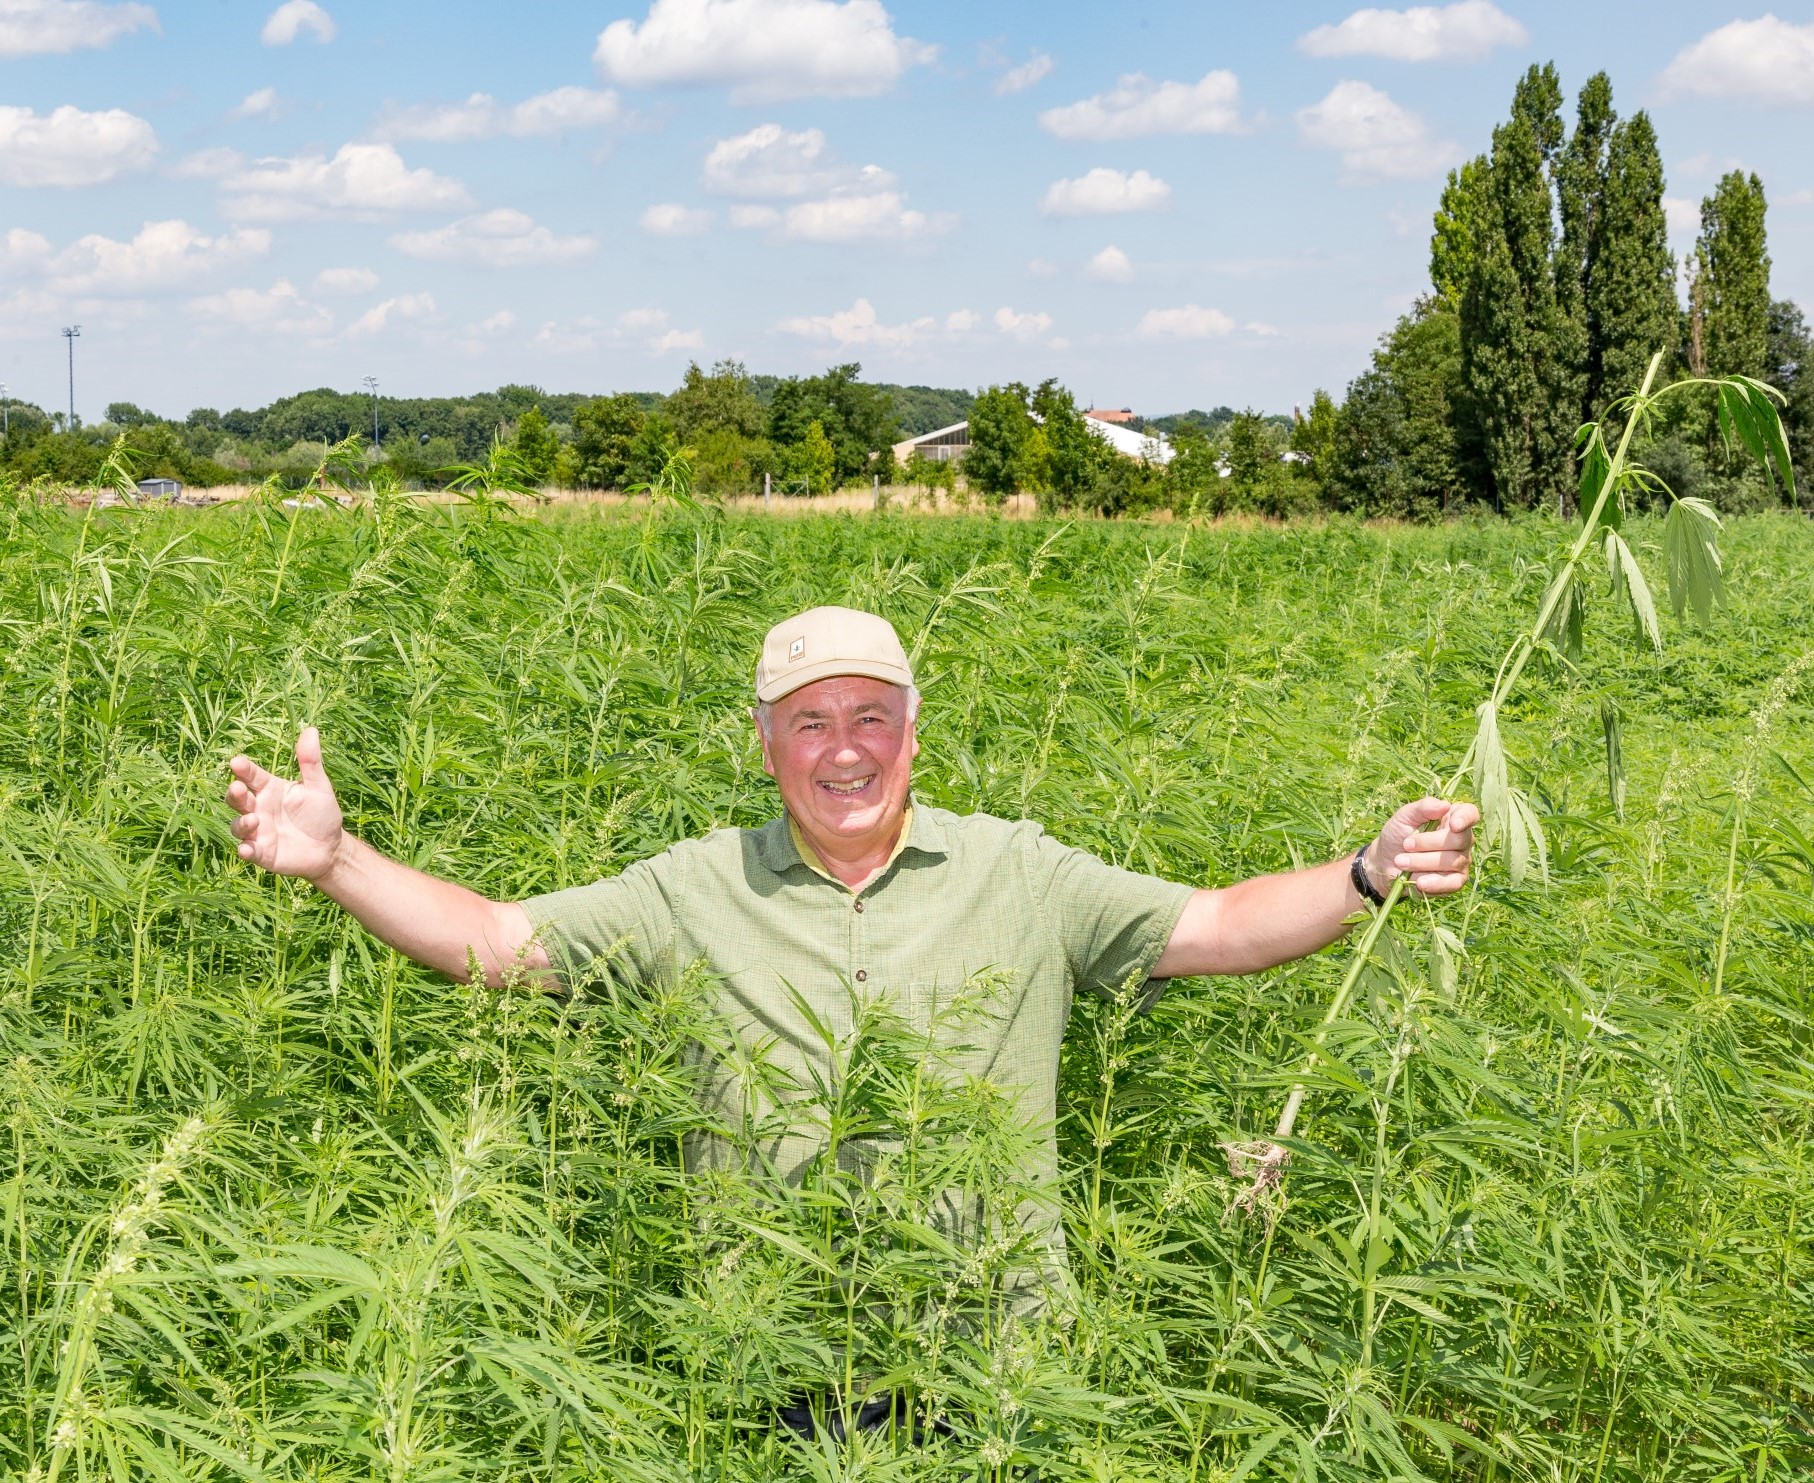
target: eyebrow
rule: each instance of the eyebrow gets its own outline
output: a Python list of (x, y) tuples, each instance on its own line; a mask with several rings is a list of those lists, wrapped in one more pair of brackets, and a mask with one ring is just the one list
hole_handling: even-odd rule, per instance
[[(807, 719), (829, 719), (833, 713), (822, 709), (810, 708), (795, 712), (791, 719), (795, 721)], [(886, 703), (879, 701), (871, 701), (859, 704), (852, 711), (853, 715), (871, 712), (887, 712)]]

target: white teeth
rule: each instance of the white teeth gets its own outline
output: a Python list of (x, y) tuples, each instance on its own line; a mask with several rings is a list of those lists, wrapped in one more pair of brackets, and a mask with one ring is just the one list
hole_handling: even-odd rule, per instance
[(866, 778), (855, 782), (843, 783), (827, 780), (822, 782), (821, 786), (829, 791), (846, 794), (862, 791), (871, 780)]

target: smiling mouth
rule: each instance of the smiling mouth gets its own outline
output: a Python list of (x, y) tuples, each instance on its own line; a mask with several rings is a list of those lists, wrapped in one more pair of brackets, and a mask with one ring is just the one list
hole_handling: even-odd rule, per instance
[(864, 793), (874, 780), (874, 774), (859, 779), (846, 781), (820, 780), (816, 786), (836, 797), (847, 798), (859, 796)]

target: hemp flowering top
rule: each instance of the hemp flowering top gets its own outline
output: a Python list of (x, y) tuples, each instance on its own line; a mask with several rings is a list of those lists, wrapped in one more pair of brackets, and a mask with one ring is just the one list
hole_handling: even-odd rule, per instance
[[(1037, 823), (951, 813), (916, 802), (902, 846), (884, 872), (855, 894), (802, 855), (785, 814), (760, 827), (719, 830), (632, 864), (615, 877), (524, 902), (559, 973), (568, 980), (621, 943), (625, 971), (640, 981), (670, 980), (695, 962), (708, 968), (716, 1015), (748, 1053), (765, 1043), (767, 1062), (803, 1090), (830, 1074), (825, 1048), (803, 1009), (845, 1035), (852, 1027), (853, 995), (875, 995), (932, 1044), (956, 1073), (985, 1077), (1014, 1099), (1017, 1112), (1039, 1138), (1039, 1166), (1023, 1171), (1029, 1185), (1056, 1175), (1055, 1100), (1061, 1041), (1076, 990), (1109, 991), (1146, 977), (1165, 949), (1192, 888), (1118, 868), (1050, 838)], [(804, 1117), (789, 1123), (763, 1149), (779, 1175), (796, 1182), (820, 1146)], [(747, 1097), (761, 1098), (727, 1067), (714, 1073), (712, 1111), (739, 1124)], [(701, 1140), (687, 1151), (693, 1168), (722, 1166), (731, 1150), (717, 1140)], [(956, 1028), (941, 1011), (965, 993), (982, 995), (981, 1013)]]

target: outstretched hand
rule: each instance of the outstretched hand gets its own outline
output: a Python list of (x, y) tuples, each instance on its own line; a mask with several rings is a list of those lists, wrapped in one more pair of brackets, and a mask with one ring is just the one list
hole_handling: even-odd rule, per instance
[(291, 781), (276, 776), (241, 754), (228, 763), (234, 778), (227, 790), (226, 799), (238, 815), (232, 826), (240, 858), (277, 874), (316, 879), (331, 867), (344, 835), (342, 811), (324, 768), (318, 731), (312, 726), (303, 729), (294, 748), (300, 779)]
[(1476, 827), (1481, 815), (1475, 804), (1426, 797), (1401, 807), (1385, 824), (1364, 861), (1373, 882), (1382, 894), (1399, 875), (1409, 875), (1408, 886), (1423, 896), (1437, 896), (1457, 892), (1467, 884)]

